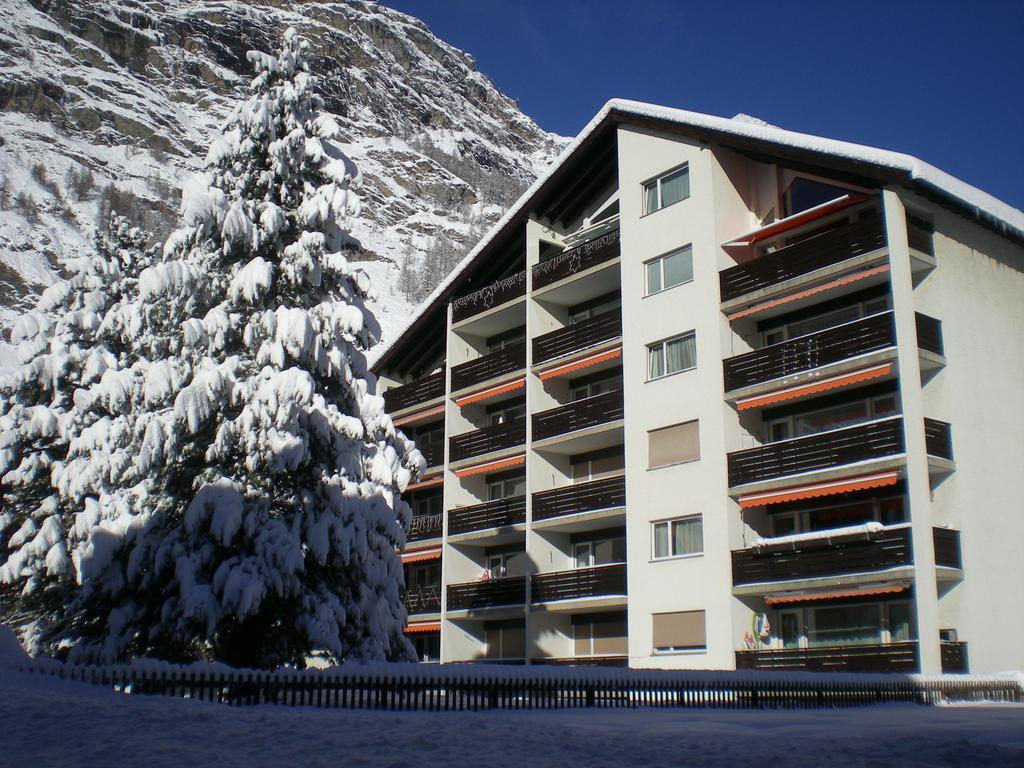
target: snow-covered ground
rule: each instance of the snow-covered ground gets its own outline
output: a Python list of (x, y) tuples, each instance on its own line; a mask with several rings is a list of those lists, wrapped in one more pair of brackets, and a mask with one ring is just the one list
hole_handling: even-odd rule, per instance
[(732, 766), (801, 768), (827, 765), (913, 768), (928, 766), (1012, 767), (1024, 765), (1024, 706), (921, 707), (910, 705), (858, 709), (749, 711), (677, 710), (579, 710), (473, 713), (383, 712), (274, 707), (235, 708), (192, 700), (122, 695), (92, 686), (4, 669), (0, 662), (0, 767), (146, 766), (205, 766), (258, 768), (262, 766), (394, 766), (589, 766)]

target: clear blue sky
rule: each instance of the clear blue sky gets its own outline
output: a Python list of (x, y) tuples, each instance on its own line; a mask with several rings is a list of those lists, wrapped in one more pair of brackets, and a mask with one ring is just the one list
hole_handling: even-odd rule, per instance
[(438, 37), (474, 55), (480, 69), (545, 129), (569, 136), (578, 132), (609, 97), (623, 97), (729, 117), (741, 111), (788, 129), (908, 152), (1024, 210), (1024, 0), (890, 0), (753, 2), (742, 0), (383, 0), (384, 4), (422, 19)]

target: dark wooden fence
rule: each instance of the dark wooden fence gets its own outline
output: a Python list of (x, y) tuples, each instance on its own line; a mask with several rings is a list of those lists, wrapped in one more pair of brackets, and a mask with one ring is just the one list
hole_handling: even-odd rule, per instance
[(526, 519), (525, 495), (494, 500), (475, 505), (454, 508), (449, 510), (448, 515), (449, 520), (448, 533), (452, 535), (525, 523)]
[(542, 363), (620, 336), (622, 331), (621, 311), (617, 309), (542, 335), (533, 339), (533, 364)]
[(444, 396), (445, 391), (444, 382), (444, 371), (439, 371), (429, 375), (390, 389), (384, 392), (383, 396), (387, 412), (393, 412), (414, 406)]
[(615, 390), (575, 401), (569, 404), (535, 414), (532, 416), (533, 439), (538, 440), (587, 428), (623, 418), (623, 394), (621, 390)]
[(934, 704), (953, 701), (1023, 702), (1021, 683), (1009, 678), (956, 678), (926, 679), (896, 675), (864, 675), (751, 672), (675, 672), (644, 670), (533, 668), (473, 665), (422, 667), (414, 665), (351, 666), (301, 672), (180, 668), (166, 665), (131, 667), (86, 667), (53, 663), (33, 666), (30, 671), (74, 681), (101, 685), (127, 694), (167, 695), (235, 705), (269, 704), (354, 709), (446, 711), (641, 707), (742, 709), (855, 707), (889, 703)]
[(526, 361), (526, 346), (524, 341), (456, 366), (451, 369), (451, 384), (454, 392), (486, 381), (523, 368)]
[(526, 418), (519, 418), (506, 423), (495, 425), (459, 435), (449, 438), (449, 461), (454, 462), (499, 450), (520, 446), (525, 443), (526, 429)]
[(455, 299), (452, 303), (452, 321), (457, 322), (526, 295), (526, 270), (499, 280), (472, 293)]
[(531, 603), (605, 596), (625, 596), (627, 592), (627, 580), (626, 565), (622, 563), (531, 575)]
[(921, 313), (915, 313), (916, 334), (919, 348), (940, 355), (944, 355), (944, 348), (941, 321)]
[(532, 268), (534, 290), (544, 287), (564, 278), (578, 273), (604, 262), (619, 257), (620, 239), (619, 229), (565, 251), (550, 259), (539, 263)]
[(533, 520), (537, 521), (590, 511), (625, 506), (625, 476), (616, 476), (535, 493), (532, 497)]
[(953, 460), (953, 454), (951, 438), (951, 425), (945, 422), (925, 417), (924, 421), (926, 448), (927, 455)]

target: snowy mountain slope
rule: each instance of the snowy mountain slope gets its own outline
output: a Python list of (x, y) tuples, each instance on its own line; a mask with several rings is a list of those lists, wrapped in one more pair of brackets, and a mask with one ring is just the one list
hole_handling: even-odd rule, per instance
[[(471, 236), (498, 218), (517, 193), (545, 169), (566, 141), (543, 131), (478, 71), (471, 56), (440, 41), (418, 20), (370, 2), (142, 0), (0, 0), (0, 326), (7, 327), (60, 272), (61, 262), (86, 246), (85, 231), (101, 212), (114, 208), (164, 236), (173, 224), (181, 183), (205, 157), (210, 128), (220, 123), (251, 76), (246, 50), (273, 49), (286, 26), (294, 26), (313, 44), (313, 70), (321, 79), (320, 91), (342, 130), (342, 146), (358, 167), (358, 192), (366, 204), (353, 232), (364, 252), (359, 256), (378, 290), (376, 309), (385, 337), (404, 324), (413, 308), (397, 288), (397, 264), (406, 254), (415, 258), (443, 239), (464, 250)], [(0, 366), (10, 350), (0, 347)]]

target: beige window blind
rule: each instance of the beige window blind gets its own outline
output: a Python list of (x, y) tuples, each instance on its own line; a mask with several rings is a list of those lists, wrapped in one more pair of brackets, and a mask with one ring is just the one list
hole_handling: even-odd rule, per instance
[(682, 462), (695, 460), (700, 458), (698, 420), (649, 431), (649, 467), (654, 468)]
[(705, 648), (706, 644), (705, 610), (653, 614), (653, 645), (656, 650)]

